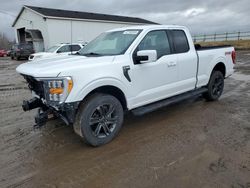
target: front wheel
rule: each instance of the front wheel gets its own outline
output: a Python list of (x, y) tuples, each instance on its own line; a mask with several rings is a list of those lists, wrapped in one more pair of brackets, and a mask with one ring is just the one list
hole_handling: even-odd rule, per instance
[(77, 115), (76, 120), (74, 127), (75, 131), (79, 127), (80, 134), (85, 140), (89, 144), (93, 146), (98, 146), (103, 145), (109, 142), (114, 138), (115, 138), (121, 128), (123, 121), (123, 107), (118, 99), (111, 95), (97, 93), (89, 97), (84, 101), (79, 110)]
[(209, 91), (205, 93), (204, 96), (208, 101), (213, 101), (218, 100), (222, 93), (224, 88), (224, 77), (222, 73), (223, 72), (217, 71), (213, 71), (213, 72), (210, 78), (209, 82), (207, 86), (208, 90)]

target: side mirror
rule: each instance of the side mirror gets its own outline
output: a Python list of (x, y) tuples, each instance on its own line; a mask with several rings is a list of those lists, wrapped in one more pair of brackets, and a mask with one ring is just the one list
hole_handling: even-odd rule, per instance
[(142, 50), (137, 52), (136, 60), (141, 63), (144, 64), (144, 63), (148, 63), (155, 62), (157, 59), (157, 54), (156, 50)]

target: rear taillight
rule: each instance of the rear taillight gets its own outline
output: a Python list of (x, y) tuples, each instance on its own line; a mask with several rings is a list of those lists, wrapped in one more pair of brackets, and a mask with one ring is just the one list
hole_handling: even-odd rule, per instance
[(234, 64), (236, 64), (236, 53), (237, 52), (233, 51), (232, 50), (231, 55), (233, 63)]

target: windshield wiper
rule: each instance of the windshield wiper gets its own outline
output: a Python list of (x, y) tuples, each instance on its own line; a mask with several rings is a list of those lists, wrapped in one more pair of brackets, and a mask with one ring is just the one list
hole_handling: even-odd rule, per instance
[(98, 53), (92, 52), (88, 53), (84, 53), (79, 55), (88, 56), (93, 56), (91, 55), (95, 56), (99, 56), (103, 55)]

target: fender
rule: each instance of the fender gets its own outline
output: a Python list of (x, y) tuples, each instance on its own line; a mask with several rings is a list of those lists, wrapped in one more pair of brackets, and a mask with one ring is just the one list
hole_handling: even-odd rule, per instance
[(127, 97), (128, 97), (128, 93), (125, 91), (128, 91), (128, 88), (126, 88), (126, 85), (119, 80), (115, 78), (111, 77), (102, 77), (104, 78), (97, 79), (90, 82), (79, 90), (74, 92), (75, 93), (70, 93), (70, 94), (67, 98), (66, 103), (69, 102), (74, 102), (81, 101), (92, 91), (100, 87), (105, 86), (111, 86), (115, 87), (119, 89), (123, 92), (124, 96), (125, 96), (126, 102), (128, 102)]
[(225, 63), (226, 61), (225, 57), (220, 56), (220, 57), (215, 58), (217, 59), (213, 59), (209, 65), (208, 70), (207, 68), (207, 73), (206, 73), (208, 77), (208, 82), (210, 78), (210, 77), (215, 66), (219, 63), (223, 63), (225, 67), (226, 68), (227, 68)]

